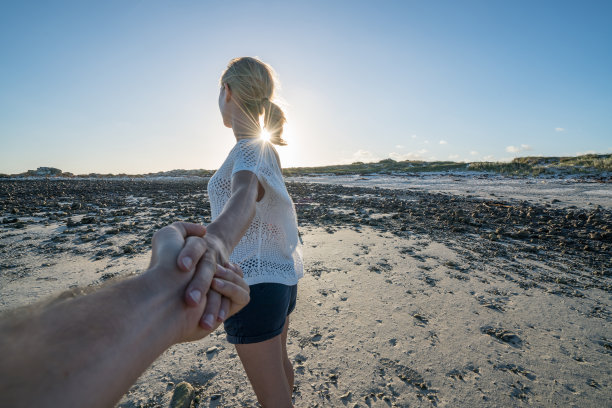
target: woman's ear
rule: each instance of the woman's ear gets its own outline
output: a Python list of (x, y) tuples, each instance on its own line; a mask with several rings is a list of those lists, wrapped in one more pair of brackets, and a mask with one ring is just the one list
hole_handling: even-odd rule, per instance
[(223, 84), (225, 91), (225, 102), (229, 102), (229, 101), (231, 98), (231, 91), (228, 84), (226, 83)]

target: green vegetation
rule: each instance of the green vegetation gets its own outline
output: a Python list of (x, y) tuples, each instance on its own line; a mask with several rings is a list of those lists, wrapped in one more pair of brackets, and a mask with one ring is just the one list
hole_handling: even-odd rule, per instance
[(285, 176), (297, 176), (311, 174), (333, 174), (337, 175), (350, 174), (371, 174), (375, 173), (382, 174), (403, 173), (426, 172), (463, 171), (467, 170), (467, 164), (447, 161), (426, 162), (424, 161), (397, 161), (390, 159), (386, 159), (375, 163), (367, 163), (357, 162), (347, 165), (337, 165), (318, 167), (305, 167), (287, 168), (282, 171)]
[(571, 157), (526, 157), (516, 158), (511, 162), (507, 163), (493, 162), (476, 162), (468, 164), (468, 169), (474, 171), (479, 171), (492, 172), (511, 175), (532, 175), (577, 174), (594, 175), (612, 171), (612, 154), (601, 155), (588, 154), (584, 155)]
[(527, 175), (584, 174), (595, 175), (607, 172), (612, 172), (612, 154), (602, 155), (588, 154), (574, 157), (526, 157), (516, 158), (510, 162), (483, 162), (461, 163), (442, 161), (429, 162), (421, 161), (395, 161), (391, 159), (386, 159), (376, 163), (366, 163), (358, 162), (347, 165), (338, 165), (318, 167), (308, 167), (288, 168), (283, 170), (284, 176), (296, 176), (314, 174), (331, 174), (335, 175), (354, 174), (364, 175), (371, 174), (412, 173), (429, 172), (464, 171), (489, 172), (510, 175)]

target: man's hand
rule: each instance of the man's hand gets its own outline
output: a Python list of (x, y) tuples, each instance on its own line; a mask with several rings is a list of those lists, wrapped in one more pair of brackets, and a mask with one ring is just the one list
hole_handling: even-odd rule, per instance
[(218, 272), (218, 265), (223, 265), (228, 266), (227, 262), (229, 255), (222, 242), (218, 237), (212, 234), (208, 234), (203, 237), (191, 237), (187, 238), (185, 247), (179, 256), (179, 265), (184, 265), (183, 259), (200, 259), (194, 275), (184, 294), (184, 299), (186, 304), (194, 307), (198, 306), (202, 298), (202, 293), (207, 293), (206, 306), (199, 323), (202, 328), (207, 330), (211, 330), (224, 320), (229, 317), (228, 312), (230, 308), (230, 300), (221, 296), (215, 290), (207, 292), (212, 278)]
[(28, 407), (57, 406), (102, 408), (116, 405), (120, 398), (148, 366), (172, 344), (202, 338), (219, 324), (206, 331), (198, 325), (206, 304), (204, 297), (210, 292), (229, 299), (228, 316), (236, 312), (249, 301), (248, 287), (242, 278), (242, 272), (236, 266), (218, 267), (216, 276), (206, 272), (207, 281), (202, 290), (203, 298), (197, 307), (185, 305), (183, 294), (197, 270), (207, 269), (199, 261), (201, 255), (193, 258), (194, 267), (181, 270), (177, 263), (177, 257), (184, 249), (193, 254), (203, 253), (202, 237), (206, 232), (204, 226), (179, 222), (163, 228), (154, 235), (152, 256), (149, 269), (143, 274), (125, 279), (81, 296), (60, 297), (53, 301), (41, 302), (26, 308), (0, 314), (0, 407)]
[[(237, 265), (216, 265), (222, 259), (216, 246), (216, 241), (210, 237), (201, 238), (207, 231), (200, 225), (181, 222), (176, 222), (161, 229), (153, 237), (153, 249), (150, 269), (143, 275), (154, 292), (167, 291), (171, 297), (169, 301), (176, 301), (176, 318), (178, 325), (174, 343), (200, 339), (216, 329), (223, 320), (234, 314), (250, 301), (248, 285), (244, 282), (242, 272)], [(181, 300), (189, 283), (191, 289), (186, 292), (185, 304)]]

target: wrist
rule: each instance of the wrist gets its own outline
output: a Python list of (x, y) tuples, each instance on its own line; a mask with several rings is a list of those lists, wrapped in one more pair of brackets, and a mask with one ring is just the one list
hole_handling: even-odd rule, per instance
[(229, 240), (229, 239), (224, 233), (224, 229), (219, 226), (215, 223), (211, 223), (207, 228), (207, 233), (204, 239), (209, 242), (212, 247), (218, 251), (223, 258), (227, 260), (232, 251), (233, 246)]
[[(143, 319), (149, 322), (150, 326), (149, 331), (160, 340), (160, 347), (167, 348), (180, 341), (180, 335), (183, 321), (182, 318), (184, 311), (183, 293), (187, 285), (187, 281), (181, 283), (174, 279), (168, 279), (168, 271), (158, 266), (154, 266), (138, 277), (134, 280), (136, 285), (138, 285), (143, 295), (142, 307)], [(180, 273), (188, 274), (185, 271)]]

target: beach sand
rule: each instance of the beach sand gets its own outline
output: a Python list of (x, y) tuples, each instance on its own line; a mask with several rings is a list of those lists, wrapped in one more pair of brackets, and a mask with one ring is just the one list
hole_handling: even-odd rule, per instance
[[(560, 201), (550, 205), (439, 193), (397, 191), (295, 183), (288, 186), (296, 203), (304, 245), (305, 277), (300, 281), (297, 306), (292, 316), (288, 349), (296, 371), (295, 405), (299, 407), (331, 406), (346, 407), (483, 407), (532, 406), (603, 407), (612, 400), (612, 366), (610, 206), (573, 207)], [(154, 230), (176, 219), (206, 222), (209, 214), (203, 181), (63, 181), (0, 182), (3, 214), (0, 235), (0, 309), (22, 305), (75, 285), (86, 286), (147, 267), (149, 241)], [(118, 405), (122, 407), (168, 406), (176, 386), (185, 380), (195, 388), (195, 407), (256, 406), (256, 400), (233, 347), (227, 343), (222, 328), (199, 342), (173, 346), (146, 371)]]

